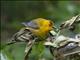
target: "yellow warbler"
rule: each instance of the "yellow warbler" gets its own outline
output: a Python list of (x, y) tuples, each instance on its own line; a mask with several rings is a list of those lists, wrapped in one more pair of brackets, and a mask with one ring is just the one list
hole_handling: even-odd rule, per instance
[(50, 20), (45, 19), (41, 18), (36, 18), (38, 19), (35, 19), (29, 22), (25, 22), (23, 23), (26, 27), (27, 28), (35, 35), (39, 37), (46, 37), (49, 32), (49, 31), (53, 29), (53, 22)]

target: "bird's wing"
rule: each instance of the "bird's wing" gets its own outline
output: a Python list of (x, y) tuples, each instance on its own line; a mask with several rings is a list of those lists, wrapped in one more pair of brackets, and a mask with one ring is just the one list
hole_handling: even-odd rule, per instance
[(31, 22), (23, 22), (22, 24), (27, 27), (33, 28), (34, 29), (38, 29), (39, 28), (38, 24), (34, 21), (29, 21)]

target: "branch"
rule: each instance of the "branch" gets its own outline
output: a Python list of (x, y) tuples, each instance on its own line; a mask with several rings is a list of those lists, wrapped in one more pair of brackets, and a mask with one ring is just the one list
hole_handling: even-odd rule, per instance
[(60, 29), (64, 29), (67, 28), (71, 30), (73, 29), (76, 24), (80, 23), (80, 14), (78, 15), (71, 18), (71, 19), (64, 22), (60, 25)]
[[(76, 15), (78, 16), (75, 16), (68, 20), (64, 22), (60, 25), (60, 29), (59, 30), (56, 34), (55, 39), (54, 37), (53, 42), (45, 42), (44, 45), (47, 46), (51, 46), (50, 50), (52, 54), (52, 55), (56, 56), (59, 56), (54, 58), (57, 59), (59, 57), (60, 59), (61, 56), (65, 56), (63, 57), (70, 55), (78, 53), (80, 53), (80, 34), (76, 34), (75, 37), (72, 38), (68, 36), (68, 37), (65, 36), (60, 34), (60, 31), (64, 29), (68, 29), (72, 31), (73, 31), (75, 26), (78, 24), (80, 24), (80, 15)], [(50, 32), (53, 36), (55, 34), (51, 32)], [(56, 53), (54, 52), (57, 51)], [(55, 54), (56, 54), (57, 55), (55, 55)]]
[(32, 47), (34, 44), (36, 40), (37, 39), (35, 39), (30, 42), (30, 43), (26, 45), (25, 52), (25, 60), (27, 60), (30, 53), (32, 49)]

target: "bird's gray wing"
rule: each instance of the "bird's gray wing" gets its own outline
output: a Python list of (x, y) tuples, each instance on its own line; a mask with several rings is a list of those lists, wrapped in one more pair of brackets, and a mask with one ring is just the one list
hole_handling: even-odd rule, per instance
[(33, 28), (34, 29), (38, 29), (39, 28), (38, 24), (34, 21), (29, 21), (31, 22), (23, 22), (22, 24), (27, 27)]

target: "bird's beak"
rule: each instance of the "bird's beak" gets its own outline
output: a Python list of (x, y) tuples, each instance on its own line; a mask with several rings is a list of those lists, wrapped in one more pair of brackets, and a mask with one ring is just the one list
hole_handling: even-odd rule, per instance
[(51, 28), (56, 29), (58, 29), (54, 26)]

